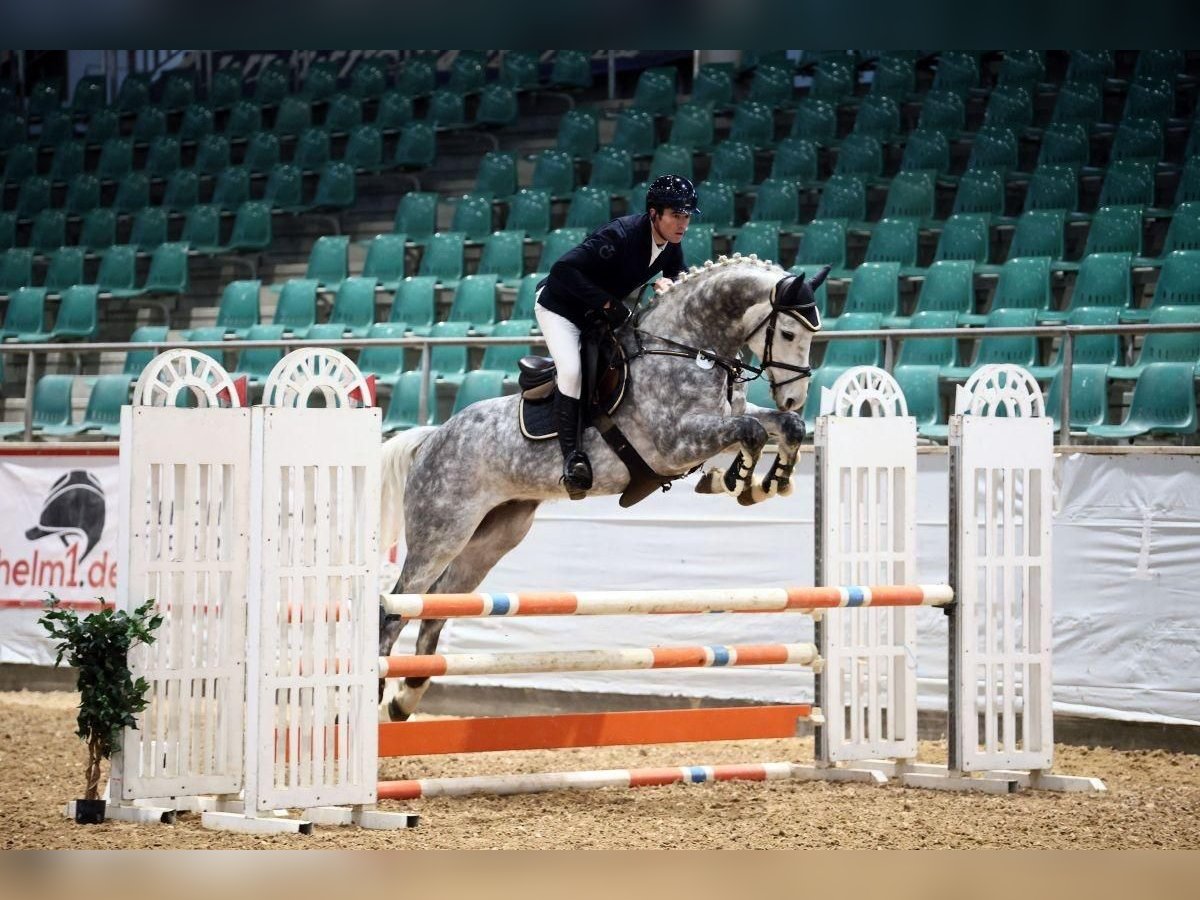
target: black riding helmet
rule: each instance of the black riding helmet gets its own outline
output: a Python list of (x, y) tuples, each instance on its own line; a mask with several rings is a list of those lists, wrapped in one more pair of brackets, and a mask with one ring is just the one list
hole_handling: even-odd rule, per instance
[(700, 214), (697, 204), (697, 195), (693, 183), (688, 179), (681, 176), (668, 174), (657, 177), (649, 186), (646, 197), (647, 212), (651, 207), (665, 207), (694, 214)]

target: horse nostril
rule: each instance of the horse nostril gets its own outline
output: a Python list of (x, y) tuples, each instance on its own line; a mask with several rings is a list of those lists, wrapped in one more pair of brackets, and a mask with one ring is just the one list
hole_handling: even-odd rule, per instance
[(790, 411), (795, 405), (795, 398), (790, 398), (785, 401), (785, 409)]

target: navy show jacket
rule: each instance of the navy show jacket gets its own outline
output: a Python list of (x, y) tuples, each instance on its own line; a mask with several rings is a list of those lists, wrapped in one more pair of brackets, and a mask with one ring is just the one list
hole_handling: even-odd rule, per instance
[(565, 317), (581, 328), (585, 326), (587, 313), (600, 310), (608, 300), (620, 301), (658, 274), (670, 279), (676, 278), (685, 268), (681, 245), (669, 242), (651, 265), (649, 261), (652, 229), (649, 213), (642, 213), (616, 218), (600, 228), (554, 263), (547, 276), (538, 286), (541, 291), (538, 302), (549, 310)]

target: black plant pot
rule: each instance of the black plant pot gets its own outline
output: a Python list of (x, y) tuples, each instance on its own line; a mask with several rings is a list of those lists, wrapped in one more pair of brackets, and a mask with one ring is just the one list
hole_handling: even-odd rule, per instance
[(80, 824), (101, 824), (105, 822), (106, 804), (106, 799), (88, 800), (80, 799), (75, 801), (75, 823)]

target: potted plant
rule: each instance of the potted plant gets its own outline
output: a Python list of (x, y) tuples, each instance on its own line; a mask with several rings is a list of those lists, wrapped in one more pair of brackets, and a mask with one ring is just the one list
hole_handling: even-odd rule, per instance
[(52, 594), (45, 604), (48, 611), (38, 621), (57, 642), (56, 667), (66, 658), (69, 665), (78, 668), (77, 684), (80, 694), (77, 734), (86, 742), (88, 750), (87, 782), (84, 798), (76, 802), (75, 822), (82, 824), (95, 824), (104, 822), (106, 802), (99, 797), (100, 765), (120, 746), (123, 728), (136, 728), (136, 715), (146, 708), (148, 684), (143, 677), (133, 681), (128, 664), (128, 651), (139, 643), (150, 644), (154, 639), (152, 632), (163, 622), (161, 615), (152, 615), (154, 601), (150, 600), (129, 614), (101, 601), (101, 610), (81, 619), (74, 610), (61, 607), (59, 599)]

